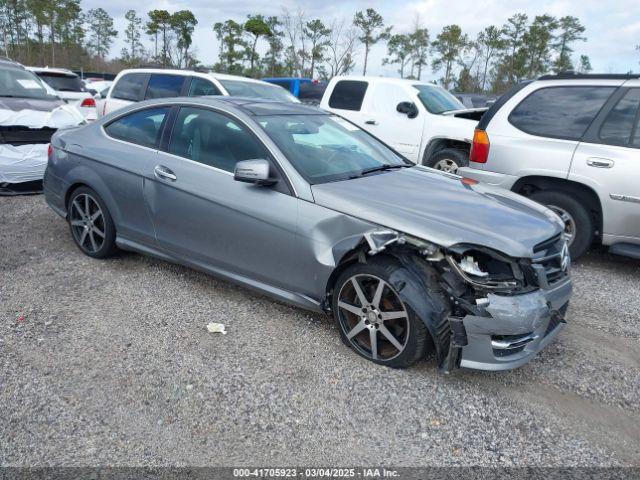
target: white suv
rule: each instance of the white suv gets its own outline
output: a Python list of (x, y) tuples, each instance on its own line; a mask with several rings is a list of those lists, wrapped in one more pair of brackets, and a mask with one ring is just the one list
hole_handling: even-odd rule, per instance
[(542, 77), (535, 81), (522, 83), (500, 98), (482, 118), (475, 132), (468, 167), (459, 169), (459, 175), (514, 191), (546, 205), (563, 219), (572, 257), (576, 258), (585, 253), (596, 238), (609, 247), (612, 253), (640, 258), (640, 75), (588, 75), (562, 74)]
[(113, 84), (105, 98), (98, 101), (98, 116), (102, 116), (132, 103), (148, 99), (184, 96), (197, 96), (214, 95), (235, 96), (294, 102), (299, 103), (298, 99), (282, 88), (262, 81), (239, 76), (183, 70), (155, 69), (130, 69), (121, 71), (115, 79)]

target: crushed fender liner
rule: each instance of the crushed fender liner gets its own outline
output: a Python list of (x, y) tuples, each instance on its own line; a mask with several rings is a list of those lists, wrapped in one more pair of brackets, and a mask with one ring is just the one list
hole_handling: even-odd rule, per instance
[(49, 111), (30, 110), (28, 109), (16, 111), (4, 109), (0, 109), (0, 195), (11, 195), (31, 193), (39, 193), (42, 189), (42, 181), (48, 160), (47, 155), (48, 144), (52, 135), (57, 129), (71, 127), (84, 123), (84, 118), (74, 107), (63, 105)]

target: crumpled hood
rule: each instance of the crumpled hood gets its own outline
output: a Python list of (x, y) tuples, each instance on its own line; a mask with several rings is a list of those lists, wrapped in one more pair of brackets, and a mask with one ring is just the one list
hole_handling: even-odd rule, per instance
[(463, 184), (460, 177), (439, 172), (425, 167), (415, 166), (354, 179), (311, 186), (315, 202), (320, 205), (355, 217), (447, 247), (462, 243), (475, 244), (489, 247), (514, 257), (531, 257), (535, 245), (550, 238), (564, 230), (559, 218), (548, 209), (532, 201), (508, 191), (481, 184), (471, 185)]

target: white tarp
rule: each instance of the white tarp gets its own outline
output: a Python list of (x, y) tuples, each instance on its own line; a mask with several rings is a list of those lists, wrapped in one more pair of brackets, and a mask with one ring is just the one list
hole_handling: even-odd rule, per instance
[(18, 183), (30, 181), (42, 180), (48, 159), (47, 155), (48, 144), (37, 144), (16, 146), (5, 144), (0, 146), (0, 183)]
[[(43, 178), (48, 159), (47, 154), (48, 144), (32, 144), (16, 146), (8, 144), (0, 144), (0, 183), (18, 183), (39, 180)], [(64, 105), (50, 111), (25, 110), (15, 111), (0, 108), (0, 126), (24, 126), (35, 129), (46, 128), (62, 128), (74, 126), (85, 122), (82, 114), (72, 107)]]

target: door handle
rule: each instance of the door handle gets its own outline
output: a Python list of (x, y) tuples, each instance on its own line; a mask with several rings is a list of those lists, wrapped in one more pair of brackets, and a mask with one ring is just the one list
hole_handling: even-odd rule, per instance
[(169, 169), (168, 168), (161, 165), (157, 165), (154, 169), (154, 173), (157, 178), (166, 179), (172, 181), (178, 180), (175, 174)]
[(587, 165), (598, 168), (612, 168), (614, 165), (614, 161), (609, 159), (603, 158), (594, 157), (590, 157), (586, 160)]
[(366, 123), (364, 124), (371, 125), (378, 125), (378, 122), (374, 120), (368, 120), (364, 122)]

